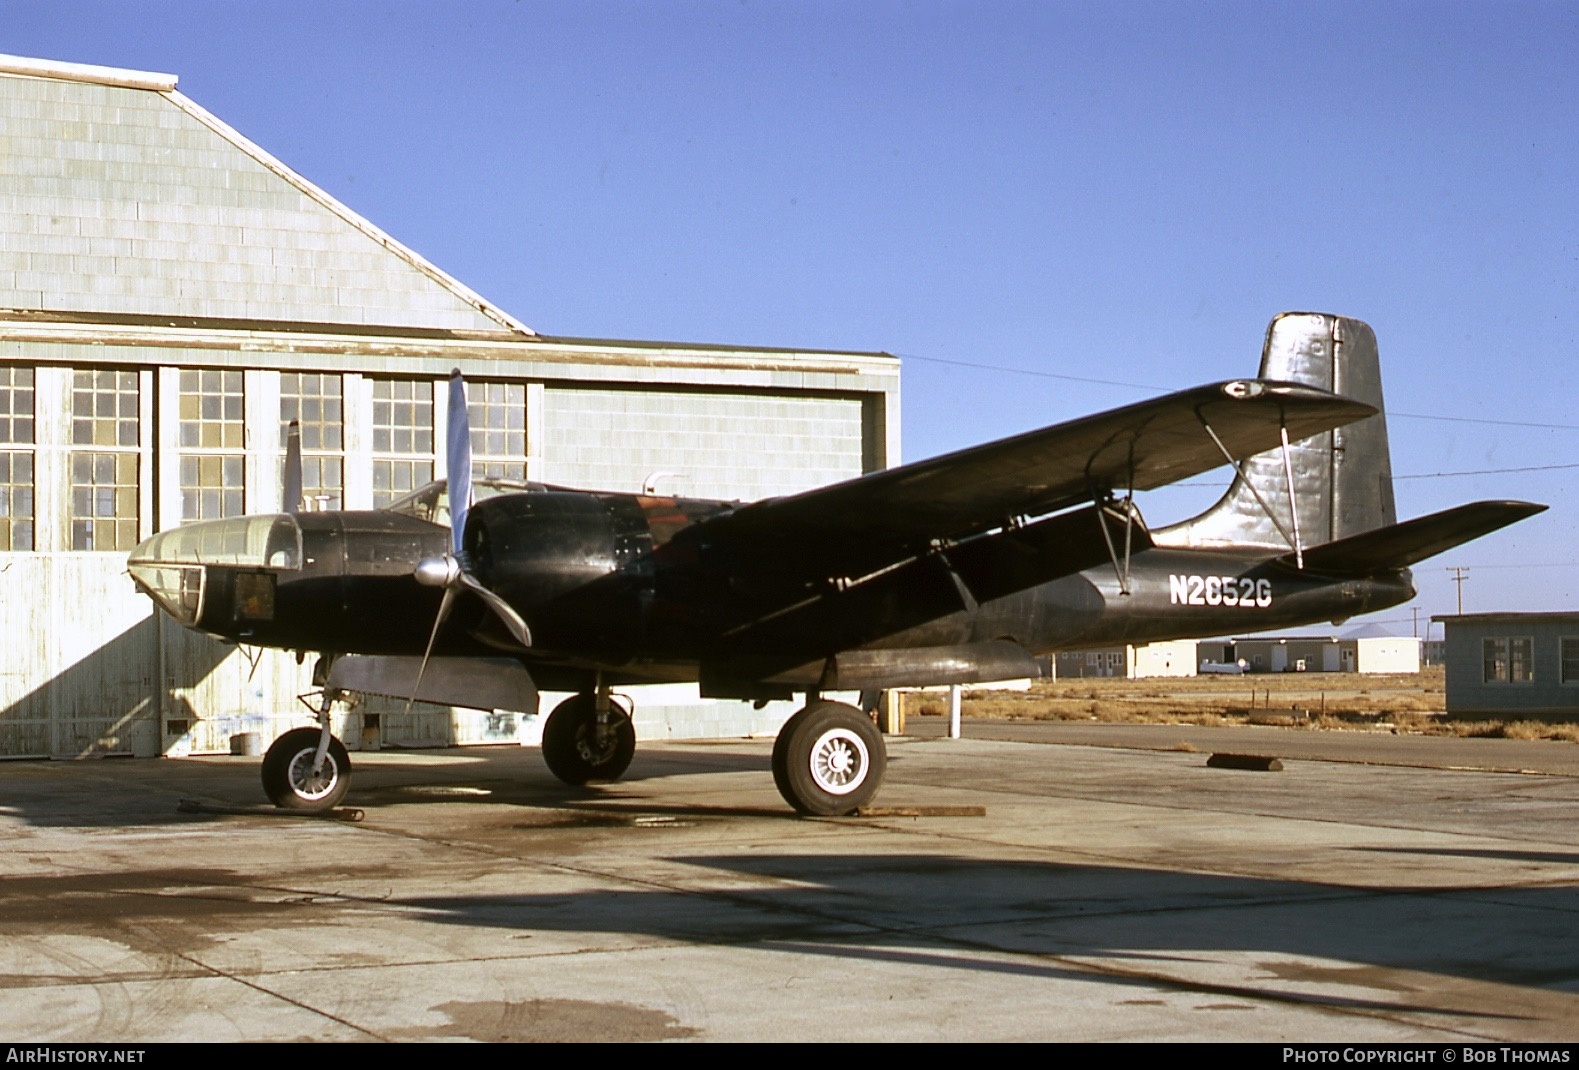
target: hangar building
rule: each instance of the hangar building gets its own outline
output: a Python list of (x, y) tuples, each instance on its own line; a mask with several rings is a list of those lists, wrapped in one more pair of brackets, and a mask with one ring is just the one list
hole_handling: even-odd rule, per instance
[[(324, 508), (375, 508), (432, 478), (444, 435), (444, 406), (434, 401), (453, 366), (469, 377), (476, 463), (483, 474), (630, 492), (657, 478), (668, 493), (750, 499), (800, 490), (881, 468), (898, 458), (899, 362), (886, 354), (594, 340), (540, 335), (347, 208), (179, 92), (171, 75), (0, 56), (0, 601), (0, 756), (223, 751), (234, 732), (274, 735), (304, 718), (295, 696), (310, 689), (310, 668), (285, 654), (226, 648), (156, 615), (124, 574), (126, 551), (147, 535), (188, 521), (279, 509), (284, 426), (301, 419), (307, 496)], [(516, 739), (515, 718), (420, 706), (408, 718), (397, 704), (365, 707), (337, 728), (350, 745)], [(700, 703), (691, 692), (661, 717), (637, 704), (637, 731), (645, 736), (717, 732), (746, 705)]]

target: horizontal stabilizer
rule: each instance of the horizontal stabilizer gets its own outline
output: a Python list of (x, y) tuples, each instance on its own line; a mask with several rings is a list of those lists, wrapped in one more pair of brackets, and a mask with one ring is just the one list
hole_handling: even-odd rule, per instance
[[(1547, 505), (1505, 500), (1470, 503), (1401, 523), (1375, 529), (1305, 550), (1302, 558), (1306, 570), (1339, 575), (1363, 575), (1404, 568), (1464, 543), (1546, 510)], [(1295, 564), (1295, 554), (1286, 554), (1282, 559), (1285, 564)]]

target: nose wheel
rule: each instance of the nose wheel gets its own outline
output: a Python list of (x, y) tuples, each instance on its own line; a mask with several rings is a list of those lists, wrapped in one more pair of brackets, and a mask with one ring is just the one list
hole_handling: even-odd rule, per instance
[(783, 798), (799, 813), (812, 816), (841, 816), (853, 813), (876, 795), (886, 768), (886, 750), (880, 733), (868, 715), (850, 705), (820, 701), (811, 703), (788, 720), (775, 741), (772, 763), (775, 782)]
[(342, 802), (349, 788), (351, 767), (347, 751), (339, 740), (331, 736), (322, 761), (317, 761), (322, 732), (316, 728), (298, 728), (285, 733), (270, 746), (262, 762), (261, 775), (265, 794), (277, 807), (304, 812), (320, 812), (332, 810)]

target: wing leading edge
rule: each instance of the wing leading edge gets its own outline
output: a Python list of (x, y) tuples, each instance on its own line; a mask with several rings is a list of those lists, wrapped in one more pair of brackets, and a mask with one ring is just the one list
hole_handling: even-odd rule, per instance
[(1376, 408), (1308, 385), (1260, 380), (1238, 380), (1199, 387), (794, 495), (754, 503), (704, 524), (711, 536), (773, 552), (784, 566), (797, 560), (814, 565), (826, 576), (850, 576), (881, 567), (934, 540), (957, 540), (1001, 526), (1015, 518), (1043, 515), (1114, 492), (1152, 489), (1205, 472), (1224, 463), (1224, 450), (1238, 460), (1279, 446), (1284, 428), (1291, 442), (1374, 415)]

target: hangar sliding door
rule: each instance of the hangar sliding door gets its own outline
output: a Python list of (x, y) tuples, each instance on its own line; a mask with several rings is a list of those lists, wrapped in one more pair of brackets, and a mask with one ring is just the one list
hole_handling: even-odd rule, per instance
[(864, 439), (863, 404), (859, 398), (812, 395), (795, 396), (675, 390), (570, 388), (550, 385), (544, 391), (542, 433), (532, 436), (540, 444), (542, 465), (534, 471), (534, 477), (553, 484), (612, 491), (638, 491), (650, 480), (665, 494), (750, 500), (796, 492), (861, 475), (868, 450)]

